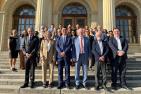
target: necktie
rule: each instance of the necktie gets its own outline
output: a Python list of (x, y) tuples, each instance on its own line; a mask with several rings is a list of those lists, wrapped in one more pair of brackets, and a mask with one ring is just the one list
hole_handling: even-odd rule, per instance
[(83, 51), (83, 38), (81, 36), (80, 41), (80, 52), (82, 55)]

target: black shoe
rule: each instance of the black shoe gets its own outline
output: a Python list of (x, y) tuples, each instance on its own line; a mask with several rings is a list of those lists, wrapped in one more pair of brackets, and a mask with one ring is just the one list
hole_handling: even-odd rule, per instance
[(41, 85), (44, 87), (42, 88), (46, 88), (47, 87), (46, 84)]
[(100, 89), (99, 86), (96, 86), (95, 89), (97, 91)]
[(113, 91), (114, 90), (117, 90), (117, 86), (112, 86)]
[(13, 73), (14, 72), (17, 72), (17, 69), (16, 68), (12, 68)]
[(24, 88), (28, 87), (28, 84), (25, 84), (20, 87), (20, 88)]
[(34, 83), (31, 83), (30, 88), (34, 88)]
[(76, 85), (75, 88), (78, 89), (81, 87), (78, 85)]
[(56, 88), (58, 89), (62, 89), (63, 87), (64, 86), (60, 85)]
[(83, 85), (83, 89), (84, 88), (88, 90), (89, 88), (88, 89), (87, 85)]
[(130, 89), (125, 85), (120, 86), (125, 89)]
[(66, 88), (69, 89), (70, 89), (70, 85), (69, 84), (65, 84)]
[(52, 84), (48, 84), (48, 88), (52, 88)]

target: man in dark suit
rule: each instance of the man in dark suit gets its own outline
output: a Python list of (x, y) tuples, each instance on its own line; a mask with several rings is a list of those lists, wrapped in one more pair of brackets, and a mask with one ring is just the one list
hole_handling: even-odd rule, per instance
[(58, 89), (61, 89), (63, 86), (63, 66), (65, 66), (65, 77), (66, 75), (65, 79), (66, 77), (65, 81), (65, 85), (68, 89), (70, 86), (70, 61), (71, 53), (70, 55), (71, 51), (71, 46), (72, 42), (71, 41), (71, 37), (67, 36), (67, 32), (66, 28), (62, 28), (62, 32), (61, 30), (62, 36), (58, 37), (57, 41), (56, 42), (56, 49), (58, 54), (57, 55), (58, 69)]
[(22, 45), (22, 49), (25, 56), (25, 67), (26, 65), (25, 69), (26, 67), (25, 72), (25, 80), (24, 85), (21, 86), (21, 88), (25, 88), (28, 87), (29, 81), (29, 77), (31, 81), (31, 86), (29, 87), (33, 88), (34, 86), (35, 73), (36, 59), (39, 46), (39, 41), (33, 34), (33, 32), (31, 28), (28, 28), (27, 32), (28, 30), (28, 35), (24, 40), (24, 41)]
[(125, 76), (126, 72), (126, 63), (127, 55), (128, 47), (128, 43), (126, 39), (121, 37), (120, 36), (120, 30), (117, 28), (116, 27), (113, 31), (114, 37), (112, 38), (110, 38), (109, 43), (110, 49), (111, 47), (113, 54), (113, 58), (111, 66), (112, 64), (112, 76), (111, 74), (112, 78), (112, 85), (111, 85), (113, 89), (117, 89), (117, 72), (119, 69), (120, 84), (122, 88), (128, 89), (126, 84), (126, 80)]
[(99, 90), (100, 82), (99, 84), (100, 76), (100, 70), (101, 70), (103, 78), (102, 81), (103, 79), (103, 88), (106, 89), (107, 89), (106, 84), (106, 58), (109, 50), (107, 46), (107, 42), (103, 41), (101, 37), (102, 36), (102, 32), (101, 31), (97, 31), (99, 32), (96, 32), (96, 39), (97, 40), (93, 41), (92, 50), (93, 55), (94, 53), (95, 63), (95, 89), (98, 90)]

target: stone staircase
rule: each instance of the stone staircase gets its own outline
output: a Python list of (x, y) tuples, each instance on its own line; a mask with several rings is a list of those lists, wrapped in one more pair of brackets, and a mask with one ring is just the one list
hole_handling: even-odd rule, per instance
[(129, 44), (129, 48), (128, 53), (130, 54), (137, 53), (141, 52), (141, 45), (139, 44)]
[[(36, 83), (36, 87), (33, 89), (28, 88), (24, 89), (20, 89), (20, 86), (23, 84), (24, 80), (24, 71), (19, 69), (18, 70), (18, 72), (11, 72), (11, 70), (9, 68), (8, 52), (0, 52), (0, 94), (88, 94), (86, 93), (93, 94), (141, 94), (141, 52), (132, 54), (130, 53), (128, 54), (129, 58), (127, 61), (127, 83), (130, 88), (133, 88), (130, 90), (120, 89), (116, 91), (111, 90), (110, 87), (111, 80), (110, 79), (110, 74), (107, 70), (108, 75), (107, 76), (108, 80), (108, 84), (107, 85), (109, 89), (109, 91), (102, 90), (98, 91), (95, 91), (94, 86), (95, 85), (94, 80), (94, 71), (89, 71), (88, 74), (89, 75), (88, 80), (88, 85), (90, 89), (88, 90), (83, 89), (83, 88), (79, 90), (75, 90), (74, 86), (74, 71), (75, 73), (74, 67), (71, 67), (71, 82), (72, 86), (70, 90), (66, 89), (67, 88), (61, 89), (62, 90), (57, 89), (57, 80), (58, 74), (57, 67), (55, 67), (54, 78), (54, 87), (51, 89), (47, 89), (49, 88), (44, 89), (42, 86), (41, 78), (41, 70), (40, 63), (38, 66), (36, 70), (36, 80), (35, 78)], [(19, 67), (19, 58), (17, 61), (17, 68), (20, 68)], [(81, 73), (82, 75), (82, 70)]]

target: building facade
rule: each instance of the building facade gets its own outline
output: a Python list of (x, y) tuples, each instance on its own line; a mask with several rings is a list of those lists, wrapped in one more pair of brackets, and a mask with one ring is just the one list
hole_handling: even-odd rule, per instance
[(112, 30), (115, 26), (121, 29), (122, 35), (123, 36), (128, 39), (129, 43), (132, 44), (141, 44), (141, 0), (0, 0), (0, 50), (2, 51), (7, 50), (7, 43), (8, 37), (12, 29), (14, 28), (18, 30), (18, 33), (20, 33), (25, 29), (28, 27), (32, 27), (36, 29), (34, 30), (39, 30), (39, 27), (42, 25), (50, 26), (51, 24), (55, 24), (56, 27), (60, 24), (61, 24), (65, 26), (68, 24), (72, 24), (74, 26), (79, 23), (82, 27), (83, 26), (87, 25), (93, 28), (98, 24), (104, 26), (102, 27), (108, 30)]

